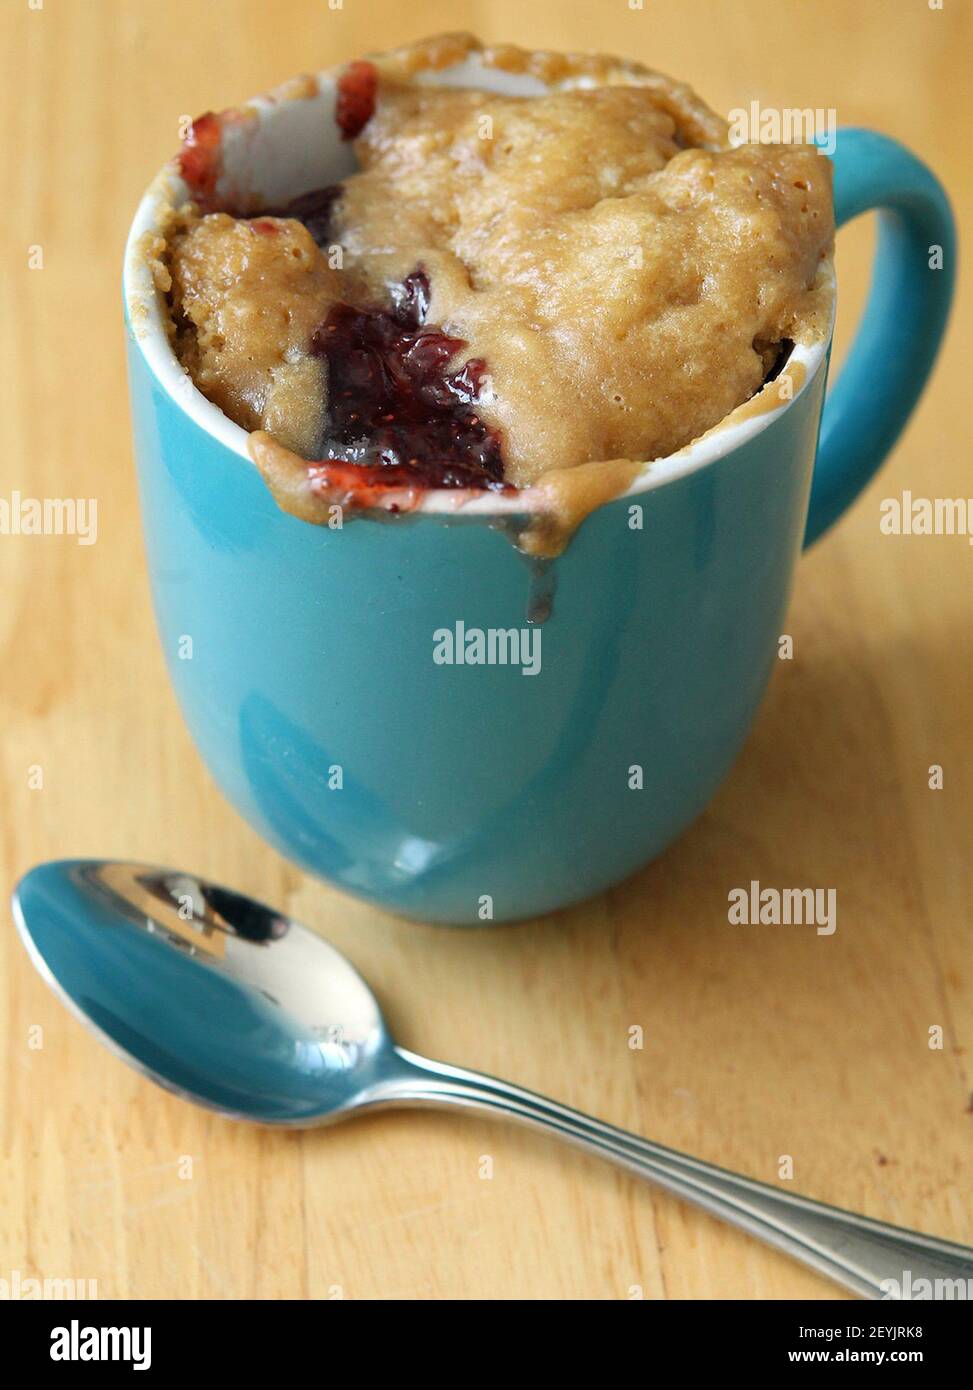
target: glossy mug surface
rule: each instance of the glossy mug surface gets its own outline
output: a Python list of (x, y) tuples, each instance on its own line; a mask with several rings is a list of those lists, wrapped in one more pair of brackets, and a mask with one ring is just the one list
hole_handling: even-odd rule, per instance
[[(244, 434), (190, 386), (169, 350), (137, 242), (159, 215), (159, 181), (139, 208), (128, 247), (125, 283), (133, 419), (147, 553), (159, 632), (182, 712), (206, 764), (231, 803), (282, 853), (341, 888), (416, 919), (475, 924), (528, 917), (564, 906), (611, 886), (663, 851), (705, 807), (741, 748), (770, 676), (801, 545), (824, 531), (870, 478), (903, 425), (928, 375), (946, 321), (955, 259), (949, 204), (929, 171), (897, 143), (868, 131), (840, 131), (835, 159), (837, 221), (878, 206), (883, 212), (873, 291), (855, 347), (822, 416), (829, 344), (796, 351), (806, 378), (789, 403), (724, 428), (674, 457), (651, 465), (626, 494), (593, 513), (549, 571), (554, 609), (540, 627), (539, 670), (512, 664), (442, 664), (443, 630), (527, 630), (528, 599), (541, 580), (492, 522), (512, 504), (482, 497), (461, 523), (443, 514), (435, 494), (419, 515), (382, 523), (361, 517), (336, 530), (308, 525), (279, 510), (246, 453)], [(350, 167), (347, 147), (321, 144), (333, 98), (324, 80), (319, 101), (266, 106), (260, 143), (236, 156), (251, 181), (274, 200), (339, 179)], [(515, 91), (528, 81), (490, 71), (450, 75)], [(316, 132), (316, 168), (294, 131), (306, 119)], [(928, 247), (943, 246), (942, 269), (930, 269)]]

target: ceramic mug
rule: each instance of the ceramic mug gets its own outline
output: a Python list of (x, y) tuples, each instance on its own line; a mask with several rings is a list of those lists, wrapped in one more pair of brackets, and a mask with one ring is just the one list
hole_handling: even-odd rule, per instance
[[(881, 220), (872, 292), (848, 362), (824, 405), (830, 342), (796, 349), (794, 399), (735, 420), (669, 459), (648, 465), (626, 493), (592, 514), (553, 566), (553, 612), (541, 628), (525, 627), (532, 572), (496, 524), (518, 501), (481, 494), (454, 523), (444, 494), (431, 493), (416, 516), (382, 524), (364, 517), (335, 530), (307, 524), (279, 510), (246, 452), (246, 434), (192, 388), (171, 351), (140, 244), (178, 188), (171, 171), (154, 182), (135, 216), (126, 256), (125, 295), (132, 410), (147, 553), (158, 626), (173, 684), (195, 743), (229, 801), (282, 853), (332, 884), (412, 918), (453, 923), (503, 921), (545, 913), (607, 889), (662, 852), (698, 816), (726, 775), (748, 732), (773, 667), (799, 552), (831, 525), (871, 477), (901, 432), (929, 374), (947, 319), (955, 262), (954, 228), (945, 194), (929, 170), (897, 142), (867, 130), (840, 130), (834, 160), (837, 223), (878, 208)], [(353, 158), (333, 128), (333, 81), (325, 75), (317, 98), (257, 102), (258, 121), (225, 156), (231, 173), (275, 203), (346, 176)], [(540, 632), (540, 669), (531, 677), (523, 665), (442, 663), (442, 641), (459, 622), (466, 630)], [(476, 61), (431, 80), (462, 81), (512, 92), (535, 91), (538, 80), (479, 68)]]

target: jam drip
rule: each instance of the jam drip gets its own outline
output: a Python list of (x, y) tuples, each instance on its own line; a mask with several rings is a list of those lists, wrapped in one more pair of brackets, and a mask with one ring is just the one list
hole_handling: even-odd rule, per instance
[[(204, 212), (221, 210), (239, 215), (231, 202), (217, 198), (216, 187), (223, 168), (223, 135), (225, 124), (237, 118), (238, 113), (227, 111), (220, 114), (206, 112), (195, 120), (185, 136), (177, 160), (179, 169), (195, 200)], [(335, 120), (345, 141), (357, 138), (374, 113), (378, 88), (378, 70), (368, 61), (354, 61), (344, 69), (337, 81)], [(298, 211), (270, 211), (267, 215), (296, 217), (305, 222), (318, 244), (323, 244), (312, 221), (318, 214), (311, 206), (305, 214)], [(331, 202), (337, 195), (334, 189), (324, 189), (304, 197), (313, 198), (331, 193)], [(319, 234), (325, 235), (328, 207), (324, 211), (324, 221)]]
[(378, 72), (374, 65), (366, 61), (354, 61), (345, 68), (338, 79), (336, 100), (335, 119), (344, 140), (351, 140), (357, 137), (374, 113), (378, 84)]
[(498, 432), (486, 426), (474, 408), (487, 370), (482, 359), (469, 359), (458, 371), (448, 372), (449, 361), (465, 342), (424, 325), (429, 305), (429, 283), (426, 274), (418, 268), (395, 290), (392, 309), (359, 309), (347, 304), (335, 305), (322, 325), (312, 334), (311, 351), (325, 358), (328, 365), (328, 415), (326, 441), (321, 459), (365, 466), (388, 485), (400, 483), (425, 486), (506, 490)]
[(216, 186), (222, 171), (222, 123), (220, 117), (208, 111), (196, 119), (185, 136), (177, 161), (180, 172), (198, 205), (205, 211), (212, 211), (217, 207)]

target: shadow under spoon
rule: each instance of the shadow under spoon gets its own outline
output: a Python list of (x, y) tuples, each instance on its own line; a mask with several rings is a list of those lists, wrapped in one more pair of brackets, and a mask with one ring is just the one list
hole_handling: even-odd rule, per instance
[(144, 865), (107, 861), (63, 861), (36, 866), (19, 882), (12, 899), (15, 921), (35, 966), (67, 1005), (114, 1053), (172, 1092), (235, 1118), (273, 1125), (308, 1126), (331, 1123), (365, 1110), (393, 1106), (456, 1106), (532, 1124), (607, 1158), (803, 1262), (861, 1296), (893, 1299), (908, 1281), (929, 1280), (933, 1296), (955, 1297), (956, 1280), (973, 1280), (973, 1250), (791, 1194), (673, 1151), (509, 1083), (424, 1058), (395, 1045), (369, 986), (338, 951), (309, 929), (242, 895), (183, 872)]

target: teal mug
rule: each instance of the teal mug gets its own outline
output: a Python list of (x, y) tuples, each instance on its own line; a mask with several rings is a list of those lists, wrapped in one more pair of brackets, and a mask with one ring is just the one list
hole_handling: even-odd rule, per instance
[[(147, 554), (157, 621), (176, 694), (193, 738), (225, 796), (282, 853), (330, 883), (413, 919), (466, 924), (526, 918), (566, 906), (619, 882), (658, 855), (699, 815), (734, 762), (769, 681), (800, 550), (825, 531), (864, 487), (895, 441), (928, 379), (953, 294), (956, 240), (946, 195), (929, 170), (896, 141), (856, 128), (839, 132), (834, 159), (838, 225), (872, 208), (882, 214), (872, 290), (854, 348), (825, 405), (829, 343), (797, 348), (794, 397), (763, 413), (746, 414), (669, 459), (647, 466), (626, 493), (591, 515), (552, 567), (553, 610), (541, 627), (529, 628), (526, 613), (538, 580), (498, 525), (515, 502), (482, 496), (457, 524), (439, 493), (409, 519), (317, 527), (279, 511), (246, 451), (246, 435), (193, 388), (173, 358), (140, 245), (168, 200), (180, 192), (170, 170), (148, 192), (132, 226), (124, 275), (132, 409)], [(271, 105), (250, 175), (269, 199), (336, 181), (351, 158), (336, 138), (322, 141), (328, 82), (321, 81), (321, 112)], [(446, 662), (442, 643), (463, 623), (465, 632), (541, 633), (530, 664)], [(295, 119), (317, 120), (316, 167), (288, 168)], [(486, 73), (484, 84), (516, 83), (509, 74)]]

